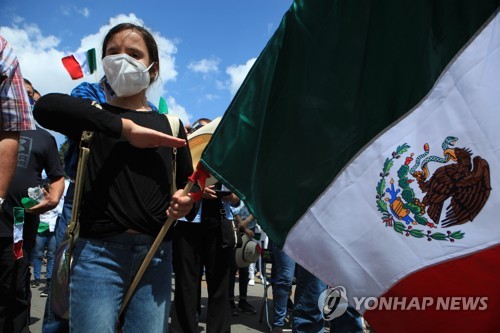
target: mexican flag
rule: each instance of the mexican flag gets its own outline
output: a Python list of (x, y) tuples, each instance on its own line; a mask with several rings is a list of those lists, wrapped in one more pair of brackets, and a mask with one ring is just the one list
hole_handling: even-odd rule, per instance
[(358, 0), (297, 1), (293, 4), (245, 79), (203, 154), (201, 163), (245, 202), (267, 234), (300, 264), (332, 286), (344, 288), (347, 300), (363, 314), (376, 332), (492, 332), (499, 328), (500, 298), (500, 220), (500, 31), (499, 0), (362, 1)]
[(63, 65), (70, 75), (73, 80), (75, 80), (91, 74), (96, 71), (96, 58), (95, 47), (86, 51), (73, 54), (63, 57), (62, 60)]
[(23, 240), (24, 218), (24, 209), (20, 207), (13, 207), (13, 215), (14, 219), (13, 230), (13, 256), (15, 260), (21, 259), (24, 255), (23, 250)]

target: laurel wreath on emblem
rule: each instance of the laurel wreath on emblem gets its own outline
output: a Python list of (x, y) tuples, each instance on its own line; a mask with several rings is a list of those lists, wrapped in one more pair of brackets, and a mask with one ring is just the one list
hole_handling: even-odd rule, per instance
[[(408, 237), (425, 238), (429, 241), (433, 240), (453, 242), (464, 237), (465, 233), (460, 231), (434, 232), (431, 230), (437, 228), (436, 224), (429, 221), (425, 214), (425, 206), (420, 199), (416, 197), (414, 191), (410, 185), (414, 180), (408, 179), (408, 175), (413, 175), (415, 178), (421, 176), (422, 172), (416, 171), (422, 159), (428, 155), (429, 151), (428, 144), (424, 145), (425, 152), (418, 156), (414, 166), (410, 169), (410, 164), (413, 160), (413, 153), (409, 156), (397, 172), (397, 185), (391, 177), (388, 188), (386, 180), (389, 176), (395, 160), (401, 158), (402, 155), (407, 152), (410, 147), (407, 143), (401, 145), (392, 153), (392, 157), (386, 159), (380, 174), (380, 178), (376, 188), (377, 193), (376, 198), (377, 208), (382, 214), (382, 220), (386, 227), (392, 227), (395, 231)], [(422, 160), (422, 165), (426, 164), (430, 161), (445, 163), (450, 158), (444, 159), (436, 156), (432, 156)], [(453, 143), (458, 138), (448, 137), (443, 144), (443, 149)], [(428, 228), (427, 231), (418, 228), (418, 226)]]

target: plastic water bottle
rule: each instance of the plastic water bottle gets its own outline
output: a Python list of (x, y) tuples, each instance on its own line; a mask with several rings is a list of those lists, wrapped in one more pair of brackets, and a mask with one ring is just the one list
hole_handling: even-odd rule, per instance
[(28, 209), (36, 205), (41, 201), (43, 200), (44, 196), (42, 189), (40, 186), (36, 186), (38, 187), (34, 187), (28, 188), (28, 197), (24, 197), (20, 200), (24, 208)]

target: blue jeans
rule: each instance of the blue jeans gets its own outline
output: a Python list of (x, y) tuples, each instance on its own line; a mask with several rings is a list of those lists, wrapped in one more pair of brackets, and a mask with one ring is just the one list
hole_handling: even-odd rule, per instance
[[(306, 332), (308, 333), (324, 331), (324, 322), (322, 313), (318, 305), (318, 299), (320, 295), (326, 288), (326, 284), (299, 265), (297, 265), (297, 282), (294, 301), (293, 320), (293, 332)], [(272, 248), (274, 261), (273, 266), (275, 273), (273, 288), (273, 301), (274, 307), (273, 326), (282, 327), (284, 326), (287, 309), (287, 302), (291, 289), (296, 265), (294, 261), (279, 248), (272, 243)]]
[(51, 279), (53, 264), (54, 257), (56, 248), (56, 244), (55, 233), (47, 231), (41, 234), (39, 233), (37, 234), (36, 239), (33, 264), (34, 266), (34, 279), (40, 279), (41, 273), (42, 264), (42, 260), (44, 256), (45, 249), (47, 246), (46, 257), (47, 261), (46, 274), (46, 279)]
[[(141, 234), (133, 234), (123, 233), (118, 235), (101, 239), (90, 239), (78, 238), (75, 249), (70, 284), (70, 329), (72, 333), (85, 332), (107, 332), (114, 333), (119, 311), (123, 298), (154, 240), (152, 236)], [(155, 332), (162, 333), (168, 331), (168, 319), (170, 311), (172, 267), (172, 245), (170, 241), (163, 241), (144, 274), (127, 306), (124, 315), (123, 332)]]
[(273, 264), (272, 268), (273, 272), (274, 283), (272, 287), (273, 299), (273, 306), (274, 310), (273, 317), (273, 326), (283, 327), (285, 323), (285, 319), (287, 311), (287, 301), (291, 292), (295, 266), (295, 262), (279, 248), (274, 243), (272, 244), (273, 258)]
[(330, 332), (335, 333), (364, 333), (363, 326), (361, 316), (355, 309), (355, 308), (350, 305), (348, 305), (347, 311), (340, 316), (330, 321)]
[(319, 296), (327, 288), (326, 284), (301, 266), (297, 264), (297, 282), (294, 299), (293, 322), (293, 332), (324, 332), (324, 323), (322, 309), (319, 308), (318, 303)]

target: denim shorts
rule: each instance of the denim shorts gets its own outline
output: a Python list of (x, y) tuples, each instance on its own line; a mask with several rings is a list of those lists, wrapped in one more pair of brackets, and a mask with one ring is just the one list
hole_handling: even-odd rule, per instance
[[(94, 239), (78, 238), (75, 249), (70, 284), (70, 326), (71, 332), (116, 332), (115, 327), (118, 315), (124, 296), (154, 240), (151, 235), (122, 233), (118, 235), (102, 239)], [(137, 287), (125, 310), (123, 330), (127, 332), (168, 332), (168, 318), (170, 310), (171, 294), (172, 262), (172, 246), (170, 241), (163, 241), (157, 251)]]

